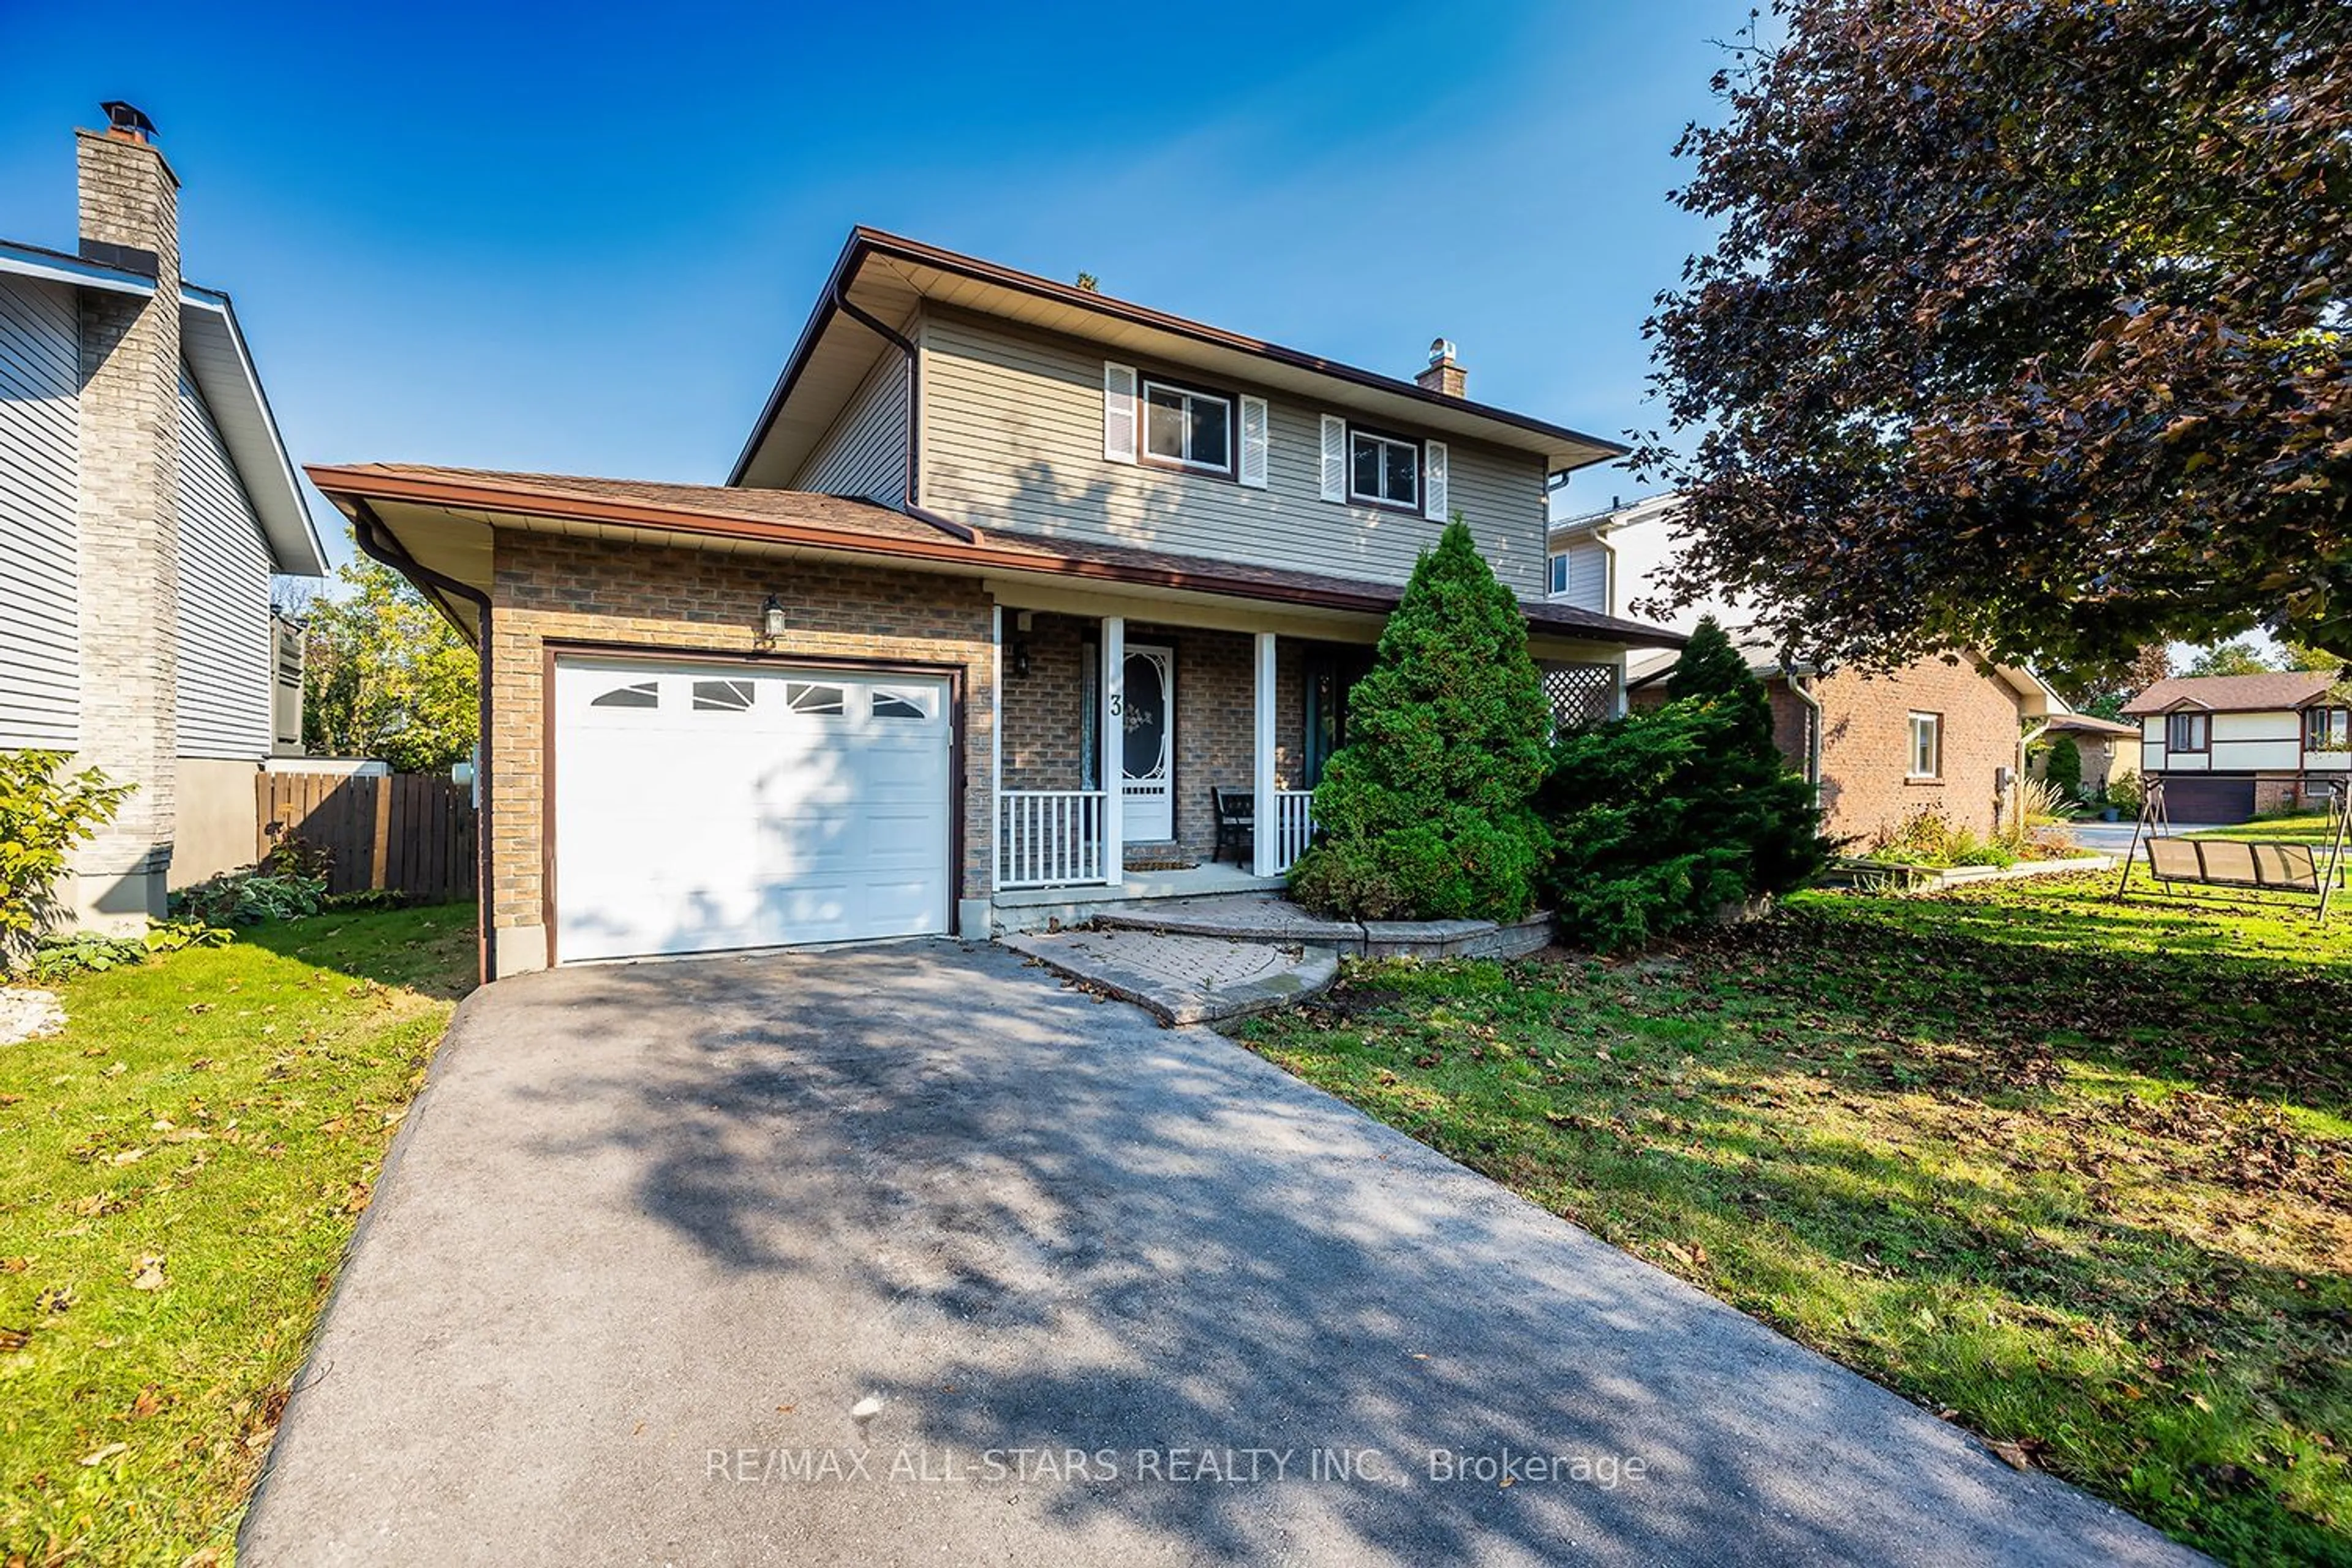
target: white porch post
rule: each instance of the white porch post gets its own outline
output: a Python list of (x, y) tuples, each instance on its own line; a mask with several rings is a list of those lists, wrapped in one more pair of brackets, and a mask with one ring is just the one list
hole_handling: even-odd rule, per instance
[(1276, 875), (1280, 835), (1276, 784), (1276, 634), (1262, 631), (1255, 634), (1254, 700), (1254, 793), (1253, 872), (1261, 878)]
[(1123, 721), (1124, 616), (1102, 616), (1100, 642), (1103, 665), (1101, 682), (1102, 710), (1098, 729), (1100, 753), (1098, 778), (1103, 792), (1104, 883), (1116, 888), (1123, 882), (1124, 825), (1123, 820)]

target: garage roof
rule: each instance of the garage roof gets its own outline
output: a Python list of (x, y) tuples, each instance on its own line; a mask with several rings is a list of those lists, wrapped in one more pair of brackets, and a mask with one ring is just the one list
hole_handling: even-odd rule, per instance
[[(891, 560), (922, 570), (1051, 575), (1330, 610), (1386, 614), (1400, 601), (1399, 586), (1130, 547), (968, 527), (925, 511), (902, 512), (871, 502), (815, 493), (395, 464), (311, 467), (306, 471), (333, 503), (352, 518), (374, 517), (425, 568), (486, 592), (492, 579), (488, 531), (544, 521), (659, 547), (772, 545)], [(1627, 646), (1679, 647), (1686, 640), (1677, 633), (1559, 604), (1522, 601), (1531, 631)], [(443, 606), (470, 632), (471, 607), (450, 596)]]

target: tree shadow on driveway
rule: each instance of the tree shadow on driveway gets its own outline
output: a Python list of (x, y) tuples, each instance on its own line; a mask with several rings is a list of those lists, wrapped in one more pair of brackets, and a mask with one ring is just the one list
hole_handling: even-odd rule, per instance
[[(1137, 1013), (1060, 988), (1001, 952), (937, 946), (572, 973), (551, 978), (578, 1037), (642, 1042), (625, 1062), (532, 1090), (556, 1115), (538, 1151), (552, 1162), (625, 1150), (638, 1205), (719, 1270), (798, 1281), (812, 1310), (857, 1320), (855, 1364), (799, 1369), (838, 1398), (879, 1398), (857, 1438), (885, 1456), (911, 1447), (932, 1468), (963, 1465), (1075, 1541), (1133, 1535), (1192, 1558), (1795, 1560), (1837, 1557), (2111, 1561), (2169, 1550), (2122, 1516), (2053, 1483), (2002, 1470), (1953, 1429), (1318, 1093), (1209, 1033), (1155, 1029)], [(1430, 1457), (1505, 1455), (1580, 1458), (1587, 1479), (1444, 1476)], [(580, 1138), (562, 1107), (583, 1098), (626, 1108)], [(1171, 1480), (1202, 1455), (1255, 1480)], [(1021, 1450), (1045, 1455), (1050, 1480), (1022, 1486)]]

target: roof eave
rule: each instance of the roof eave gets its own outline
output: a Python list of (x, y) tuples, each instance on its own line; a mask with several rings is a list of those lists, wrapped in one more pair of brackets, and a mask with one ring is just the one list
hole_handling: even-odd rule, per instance
[[(965, 542), (944, 531), (936, 541), (865, 534), (819, 525), (721, 516), (642, 500), (625, 500), (532, 489), (472, 479), (457, 480), (356, 467), (314, 465), (305, 469), (316, 486), (345, 511), (367, 502), (402, 502), (494, 515), (542, 518), (641, 528), (656, 532), (761, 542), (933, 565), (958, 565), (1013, 573), (1047, 574), (1260, 602), (1378, 615), (1393, 611), (1402, 590), (1380, 583), (1328, 586), (1276, 583), (1219, 572), (1219, 563), (1185, 557), (1182, 566), (1127, 563), (1077, 556), (1054, 556), (992, 546), (985, 535)], [(1681, 633), (1589, 613), (1578, 619), (1560, 618), (1560, 607), (1538, 601), (1521, 604), (1531, 633), (1642, 647), (1679, 647), (1687, 640)]]
[(867, 258), (884, 255), (1216, 347), (1247, 353), (1294, 368), (1493, 424), (1588, 454), (1555, 468), (1547, 455), (1548, 471), (1564, 472), (1627, 456), (1630, 447), (1479, 402), (1432, 391), (1416, 384), (1307, 353), (1026, 273), (861, 225), (854, 228), (726, 483), (741, 484), (810, 358)]
[(227, 293), (184, 283), (181, 298), (184, 337), (193, 326), (200, 353), (183, 353), (213, 416), (257, 512), (278, 574), (319, 577), (327, 570), (323, 545)]

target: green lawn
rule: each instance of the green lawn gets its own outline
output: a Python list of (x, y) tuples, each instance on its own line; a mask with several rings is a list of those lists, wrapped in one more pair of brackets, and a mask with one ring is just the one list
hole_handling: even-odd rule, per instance
[(2262, 841), (2310, 841), (2326, 842), (2331, 838), (2334, 829), (2325, 812), (2263, 818), (2189, 835), (2200, 838), (2222, 838)]
[(1771, 920), (1627, 963), (1555, 953), (1522, 964), (1360, 965), (1318, 1005), (1245, 1025), (1246, 1042), (1279, 1065), (2010, 1449), (2218, 1555), (2242, 1563), (2352, 1562), (2352, 924), (2145, 895), (2116, 907), (2106, 877), (1990, 884), (1924, 899), (1810, 893)]
[(0, 1047), (0, 1559), (14, 1562), (224, 1562), (294, 1373), (394, 1130), (415, 1093), (455, 1000), (473, 983), (473, 908), (464, 905), (384, 913), (334, 914), (242, 932), (231, 947), (199, 949), (57, 984), (71, 1019), (63, 1037)]

